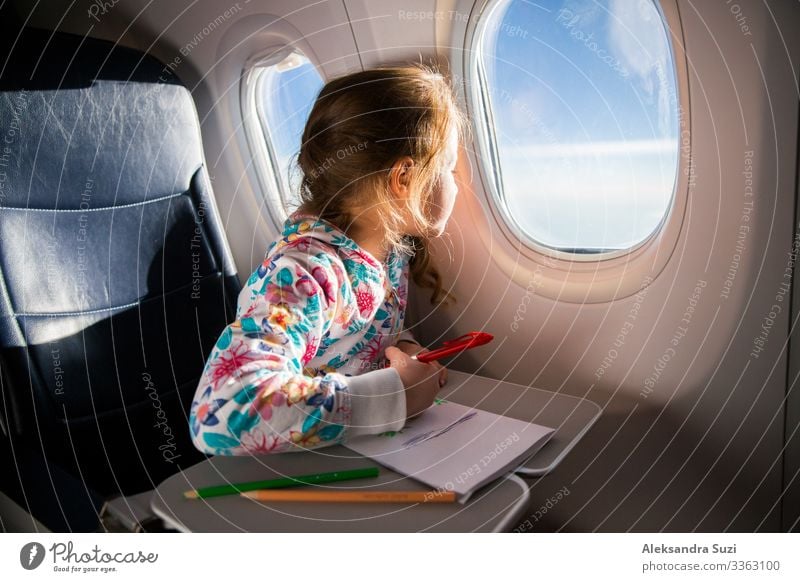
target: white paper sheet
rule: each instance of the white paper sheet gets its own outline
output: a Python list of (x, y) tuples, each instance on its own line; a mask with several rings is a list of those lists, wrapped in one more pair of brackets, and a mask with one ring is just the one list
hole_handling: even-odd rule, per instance
[(465, 502), (474, 491), (497, 477), (514, 469), (523, 463), (545, 444), (555, 431), (551, 428), (506, 417), (445, 401), (438, 402), (412, 420), (399, 432), (357, 437), (343, 444), (348, 448), (400, 473), (427, 484), (436, 490), (454, 490), (460, 502)]

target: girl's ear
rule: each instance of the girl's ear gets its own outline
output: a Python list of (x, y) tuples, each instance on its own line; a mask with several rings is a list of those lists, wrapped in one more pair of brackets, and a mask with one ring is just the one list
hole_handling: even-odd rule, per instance
[(404, 199), (408, 198), (411, 179), (411, 172), (413, 171), (414, 163), (413, 159), (408, 156), (404, 156), (396, 161), (390, 170), (389, 179), (389, 185), (392, 192), (398, 199)]

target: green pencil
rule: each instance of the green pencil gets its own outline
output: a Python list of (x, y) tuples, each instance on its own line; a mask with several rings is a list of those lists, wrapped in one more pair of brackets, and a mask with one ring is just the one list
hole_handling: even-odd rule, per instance
[(358, 469), (346, 470), (324, 473), (285, 477), (274, 479), (236, 484), (230, 484), (206, 487), (195, 490), (184, 492), (184, 497), (188, 499), (206, 498), (218, 496), (237, 494), (248, 491), (291, 487), (299, 485), (320, 484), (353, 479), (377, 477), (379, 473), (379, 467), (367, 467)]

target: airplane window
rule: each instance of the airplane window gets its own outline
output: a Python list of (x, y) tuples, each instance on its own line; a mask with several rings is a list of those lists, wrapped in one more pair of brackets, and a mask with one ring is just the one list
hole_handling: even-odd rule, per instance
[(657, 231), (671, 208), (678, 170), (680, 110), (673, 57), (662, 14), (653, 0), (501, 0), (490, 6), (476, 29), (473, 94), (478, 112), (479, 137), (490, 182), (507, 223), (520, 238), (540, 250), (582, 254), (618, 253), (639, 245)]
[(289, 212), (298, 205), (299, 173), (295, 163), (296, 156), (299, 151), (303, 129), (317, 95), (323, 86), (323, 81), (313, 64), (303, 55), (298, 52), (292, 52), (275, 64), (257, 68), (256, 73), (255, 102), (259, 120), (267, 146), (272, 167), (284, 212)]

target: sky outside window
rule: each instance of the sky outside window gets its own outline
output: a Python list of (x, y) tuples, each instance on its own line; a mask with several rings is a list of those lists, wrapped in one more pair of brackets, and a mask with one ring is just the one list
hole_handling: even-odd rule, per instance
[(316, 69), (308, 59), (295, 51), (278, 64), (266, 68), (259, 78), (257, 97), (260, 101), (260, 108), (265, 135), (276, 161), (276, 171), (282, 184), (285, 209), (289, 212), (298, 205), (299, 173), (295, 163), (300, 148), (302, 135), (308, 117), (318, 94), (323, 86), (323, 82)]
[(677, 171), (679, 141), (677, 92), (673, 59), (662, 17), (652, 0), (580, 0), (532, 2), (513, 0), (499, 3), (486, 24), (480, 46), (495, 129), (505, 202), (518, 227), (538, 243), (557, 249), (590, 252), (625, 249), (640, 243), (655, 231), (671, 206)]

